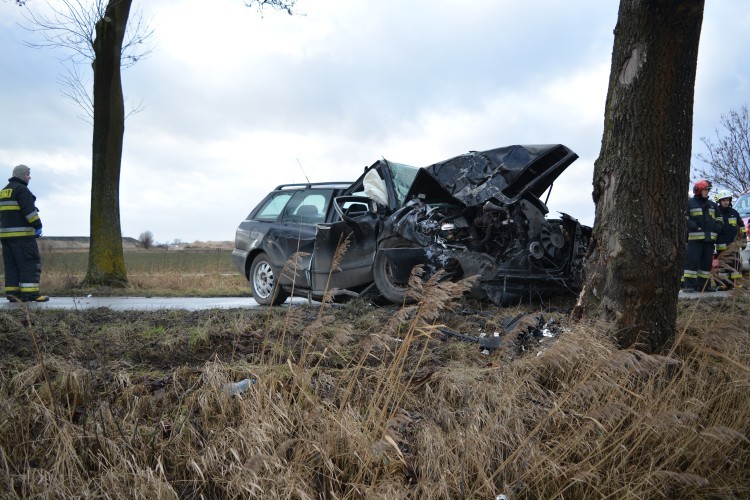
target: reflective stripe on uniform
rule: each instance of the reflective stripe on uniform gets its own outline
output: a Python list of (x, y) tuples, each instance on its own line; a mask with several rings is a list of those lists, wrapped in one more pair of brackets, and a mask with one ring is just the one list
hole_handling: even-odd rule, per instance
[(702, 208), (693, 208), (689, 210), (690, 216), (699, 216), (703, 214), (703, 212)]
[(32, 223), (40, 219), (37, 211), (33, 211), (25, 216), (29, 223)]
[(17, 292), (21, 290), (22, 289), (18, 286), (5, 286), (5, 293), (13, 292)]
[(697, 275), (698, 275), (699, 278), (709, 279), (711, 276), (711, 275), (710, 271), (698, 271)]
[(697, 272), (698, 271), (686, 270), (685, 269), (683, 277), (687, 279), (697, 278), (698, 275)]
[(700, 240), (704, 239), (705, 234), (701, 231), (702, 232), (691, 232), (690, 231), (688, 240)]
[(738, 279), (742, 278), (742, 274), (736, 271), (733, 271), (731, 274), (730, 278), (733, 279)]
[(727, 249), (727, 245), (722, 243), (717, 243), (716, 245), (716, 249), (722, 251)]
[(21, 292), (28, 293), (35, 292), (39, 292), (39, 283), (20, 283), (20, 288)]
[(8, 228), (0, 227), (0, 238), (14, 237), (27, 236), (35, 236), (35, 229), (32, 227), (12, 227)]

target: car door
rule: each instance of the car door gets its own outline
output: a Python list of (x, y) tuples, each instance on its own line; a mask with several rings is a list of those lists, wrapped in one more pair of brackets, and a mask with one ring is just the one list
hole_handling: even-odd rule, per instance
[(403, 204), (405, 195), (418, 169), (407, 165), (396, 164), (383, 159), (376, 162), (367, 169), (364, 174), (347, 189), (344, 195), (333, 200), (333, 206), (338, 216), (334, 222), (318, 226), (311, 265), (311, 277), (312, 289), (320, 294), (331, 289), (350, 289), (365, 286), (373, 281), (372, 266), (377, 246), (379, 230), (385, 217)]
[(279, 281), (282, 285), (304, 288), (310, 288), (307, 270), (314, 247), (316, 235), (316, 225), (324, 221), (334, 189), (304, 189), (295, 192), (284, 207), (279, 216), (278, 221), (269, 228), (263, 240), (263, 248), (274, 266), (281, 270)]
[(332, 203), (342, 203), (344, 212), (349, 211), (351, 215), (346, 215), (347, 219), (318, 225), (311, 265), (311, 276), (312, 288), (318, 296), (332, 289), (351, 289), (372, 283), (372, 263), (377, 241), (378, 215), (368, 208), (361, 210), (350, 210), (351, 208), (368, 207), (368, 199), (357, 197), (357, 200), (342, 201), (337, 197)]

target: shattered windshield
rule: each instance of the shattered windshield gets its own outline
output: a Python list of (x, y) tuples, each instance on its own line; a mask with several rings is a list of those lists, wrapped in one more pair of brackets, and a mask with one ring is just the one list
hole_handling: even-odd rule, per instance
[(394, 186), (394, 190), (397, 200), (399, 206), (403, 204), (413, 181), (419, 169), (409, 165), (386, 161), (387, 166), (389, 167)]

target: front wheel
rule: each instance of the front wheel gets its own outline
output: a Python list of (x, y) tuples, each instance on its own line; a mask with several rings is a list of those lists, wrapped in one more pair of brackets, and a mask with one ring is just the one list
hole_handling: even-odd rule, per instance
[[(385, 256), (384, 252), (378, 251), (376, 254), (373, 267), (373, 276), (377, 289), (384, 298), (393, 303), (411, 303), (415, 300), (407, 295), (408, 283), (397, 280), (389, 262)], [(408, 243), (396, 240), (384, 242), (380, 249), (406, 247), (411, 247)]]
[(253, 297), (258, 304), (263, 305), (279, 305), (285, 302), (288, 297), (288, 293), (283, 290), (277, 283), (275, 278), (278, 272), (272, 264), (265, 253), (261, 252), (254, 259), (250, 269), (249, 280), (251, 290)]

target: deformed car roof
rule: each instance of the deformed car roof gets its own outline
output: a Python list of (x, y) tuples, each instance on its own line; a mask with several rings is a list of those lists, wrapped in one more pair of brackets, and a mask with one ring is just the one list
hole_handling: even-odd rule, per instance
[(492, 198), (505, 203), (512, 203), (519, 199), (524, 193), (529, 192), (539, 197), (570, 164), (579, 156), (563, 144), (550, 145), (513, 145), (479, 152), (474, 151), (451, 158), (420, 169), (406, 198), (418, 197), (424, 201), (439, 202), (455, 199), (468, 206), (477, 206)]

